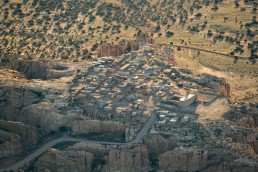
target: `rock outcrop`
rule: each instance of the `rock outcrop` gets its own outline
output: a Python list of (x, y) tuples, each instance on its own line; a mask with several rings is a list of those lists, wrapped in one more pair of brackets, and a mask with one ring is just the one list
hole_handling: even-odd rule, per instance
[(197, 83), (198, 85), (202, 87), (206, 87), (212, 90), (218, 94), (222, 95), (226, 97), (230, 97), (230, 85), (228, 84), (224, 78), (220, 78), (216, 76), (209, 74), (205, 73), (199, 74), (201, 75), (195, 76), (193, 75), (191, 70), (184, 68), (172, 68), (171, 72), (177, 75), (176, 76), (176, 77), (186, 81), (189, 81)]
[(20, 153), (27, 147), (36, 145), (38, 141), (39, 135), (38, 129), (35, 127), (19, 122), (8, 121), (0, 120), (0, 158), (7, 157), (19, 154)]
[(2, 119), (13, 120), (18, 121), (20, 112), (23, 108), (36, 102), (40, 101), (43, 95), (41, 91), (39, 90), (30, 90), (29, 88), (21, 87), (10, 86), (6, 85), (7, 86), (0, 86), (0, 116)]
[(144, 143), (147, 147), (150, 153), (157, 156), (158, 155), (167, 151), (170, 150), (174, 149), (178, 144), (177, 138), (171, 137), (167, 139), (166, 139), (159, 135), (148, 135), (146, 136), (145, 136), (143, 141)]
[(65, 150), (61, 151), (56, 149), (50, 148), (47, 153), (43, 154), (35, 164), (35, 166), (34, 170), (38, 172), (54, 171), (57, 172), (90, 172), (94, 156), (92, 153), (87, 152), (83, 150)]
[(131, 126), (130, 126), (126, 128), (125, 133), (125, 142), (127, 142), (131, 141), (135, 138), (137, 129), (135, 128), (137, 127)]
[(182, 147), (178, 148), (173, 149), (175, 150), (169, 151), (164, 153), (159, 156), (159, 166), (160, 170), (164, 170), (165, 172), (182, 171), (195, 171), (203, 169), (207, 164), (207, 151), (199, 149), (191, 148), (185, 148)]
[(249, 116), (245, 117), (243, 117), (238, 120), (237, 119), (237, 124), (243, 127), (250, 128), (254, 128), (255, 127), (255, 123), (254, 118), (253, 118)]
[(71, 127), (72, 134), (76, 135), (77, 134), (87, 133), (91, 132), (108, 133), (124, 133), (126, 128), (126, 125), (123, 124), (118, 122), (112, 121), (108, 121), (90, 120), (81, 120), (81, 119), (79, 120), (67, 121), (68, 124), (66, 125)]
[(58, 64), (52, 64), (44, 61), (40, 61), (22, 60), (16, 60), (11, 62), (10, 67), (12, 69), (18, 71), (22, 73), (26, 76), (27, 79), (44, 79), (42, 80), (51, 79), (57, 79), (66, 76), (70, 76), (74, 74), (75, 72), (75, 70), (71, 70), (66, 66)]
[(47, 63), (46, 63), (39, 61), (21, 60), (16, 60), (11, 62), (10, 67), (11, 69), (16, 70), (23, 73), (28, 79), (35, 79), (39, 78), (42, 79), (46, 79), (46, 75), (48, 67)]
[(100, 144), (86, 143), (79, 143), (61, 150), (51, 148), (38, 159), (35, 164), (35, 171), (43, 172), (44, 170), (53, 171), (81, 172), (94, 171), (113, 172), (146, 171), (150, 171), (150, 166), (149, 161), (148, 152), (146, 147), (142, 145), (135, 145), (119, 146), (119, 147), (112, 145), (108, 146), (104, 146)]
[(52, 104), (46, 103), (44, 102), (40, 104), (34, 104), (27, 107), (23, 109), (21, 113), (22, 118), (20, 120), (26, 123), (31, 124), (37, 126), (37, 125), (41, 126), (44, 130), (44, 131), (49, 132), (52, 130), (57, 130), (61, 126), (65, 126), (71, 129), (71, 134), (74, 135), (92, 132), (107, 133), (124, 133), (127, 126), (127, 125), (120, 123), (121, 122), (110, 121), (90, 120), (80, 116), (80, 117), (73, 114), (64, 115)]
[(0, 129), (0, 158), (3, 158), (12, 156), (20, 154), (23, 150), (22, 139), (18, 134), (7, 132), (3, 130)]
[(36, 127), (25, 124), (21, 122), (8, 121), (0, 120), (0, 129), (2, 129), (2, 130), (14, 133), (16, 133), (20, 136), (22, 137), (24, 143), (30, 145), (36, 145), (38, 140), (38, 129)]
[(148, 152), (146, 147), (141, 145), (133, 146), (128, 145), (130, 146), (123, 146), (116, 149), (111, 149), (106, 158), (106, 166), (105, 171), (108, 172), (117, 172), (124, 171), (122, 172), (140, 171), (144, 172), (145, 171), (149, 171), (150, 168), (149, 163)]

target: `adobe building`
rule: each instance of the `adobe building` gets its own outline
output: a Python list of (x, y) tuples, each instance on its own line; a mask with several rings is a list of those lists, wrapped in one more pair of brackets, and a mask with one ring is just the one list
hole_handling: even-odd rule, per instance
[(132, 51), (137, 51), (139, 48), (139, 44), (150, 44), (155, 45), (156, 43), (154, 39), (150, 37), (149, 36), (149, 35), (145, 33), (140, 31), (140, 32), (138, 35), (136, 40), (124, 41), (119, 42), (119, 44), (117, 45), (113, 45), (109, 43), (102, 43), (98, 49), (98, 57), (113, 56), (120, 56), (124, 54), (126, 54)]

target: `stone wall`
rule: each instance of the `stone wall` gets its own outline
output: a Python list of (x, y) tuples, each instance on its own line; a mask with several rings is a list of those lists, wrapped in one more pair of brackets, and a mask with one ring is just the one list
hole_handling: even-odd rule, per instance
[(106, 167), (105, 171), (108, 172), (117, 172), (124, 171), (122, 172), (140, 171), (144, 172), (145, 170), (146, 172), (150, 170), (149, 163), (148, 152), (146, 147), (141, 145), (132, 146), (128, 145), (130, 146), (124, 146), (120, 147), (117, 149), (111, 149), (107, 156), (106, 157)]

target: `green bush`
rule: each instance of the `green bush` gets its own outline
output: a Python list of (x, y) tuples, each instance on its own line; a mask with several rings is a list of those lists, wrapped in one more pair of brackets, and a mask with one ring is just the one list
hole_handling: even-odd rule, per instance
[(173, 32), (169, 31), (166, 32), (166, 37), (171, 37), (175, 34)]

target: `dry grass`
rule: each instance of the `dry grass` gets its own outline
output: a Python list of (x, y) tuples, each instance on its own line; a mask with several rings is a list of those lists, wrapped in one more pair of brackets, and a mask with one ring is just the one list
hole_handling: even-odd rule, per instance
[[(158, 34), (155, 35), (158, 42), (163, 43), (168, 43), (172, 42), (175, 44), (181, 44), (181, 40), (183, 40), (190, 46), (211, 50), (213, 50), (227, 54), (234, 50), (236, 47), (235, 43), (232, 45), (223, 41), (219, 42), (218, 40), (214, 45), (212, 38), (207, 38), (207, 33), (209, 29), (215, 34), (217, 33), (216, 30), (223, 31), (225, 32), (224, 36), (225, 35), (236, 37), (237, 30), (241, 35), (242, 33), (246, 34), (246, 30), (244, 27), (240, 30), (240, 20), (244, 24), (252, 21), (252, 13), (251, 15), (252, 7), (250, 6), (245, 6), (240, 3), (240, 6), (244, 6), (247, 10), (244, 12), (240, 12), (240, 8), (234, 8), (234, 3), (233, 1), (229, 4), (219, 5), (219, 8), (217, 12), (211, 10), (211, 6), (205, 6), (192, 14), (188, 13), (189, 18), (194, 18), (192, 22), (188, 21), (184, 26), (176, 24), (172, 25), (170, 29), (165, 28), (167, 27), (162, 27), (161, 32), (163, 36), (159, 37), (158, 38)], [(186, 30), (188, 26), (192, 27), (198, 24), (201, 26), (204, 22), (204, 21), (208, 21), (207, 27), (203, 30), (200, 29), (200, 32), (193, 34)], [(243, 56), (249, 56), (250, 54), (247, 48), (247, 45), (250, 40), (244, 44), (244, 54), (236, 54)], [(169, 38), (164, 37), (167, 30), (171, 30), (175, 33), (173, 37)], [(202, 13), (202, 17), (196, 20), (194, 16), (198, 13)], [(228, 17), (228, 21), (224, 21), (224, 17)], [(257, 36), (252, 40), (257, 40), (258, 36)], [(190, 7), (186, 5), (185, 8)], [(154, 26), (157, 24), (151, 24)], [(237, 22), (235, 21), (237, 17)]]
[(234, 64), (234, 60), (223, 56), (214, 55), (209, 53), (203, 53), (202, 51), (198, 57), (193, 51), (189, 53), (189, 51), (187, 50), (176, 51), (176, 59), (178, 66), (187, 67), (193, 70), (194, 74), (203, 73), (207, 73), (215, 75), (219, 77), (223, 77), (230, 83), (231, 89), (231, 101), (245, 101), (258, 102), (258, 71), (258, 64), (253, 64), (247, 61), (240, 60), (235, 63)]
[[(27, 46), (20, 48), (18, 42), (24, 38), (19, 35), (13, 35), (0, 36), (1, 40), (5, 39), (14, 41), (6, 46), (0, 45), (1, 50), (15, 54), (31, 54), (35, 58), (39, 58), (44, 52), (46, 58), (53, 58), (53, 52), (57, 53), (53, 59), (60, 59), (62, 54), (71, 51), (67, 60), (81, 59), (83, 54), (77, 55), (73, 45), (67, 44), (67, 39), (71, 38), (73, 42), (83, 42), (80, 46), (79, 50), (90, 49), (94, 44), (102, 41), (106, 41), (110, 43), (116, 43), (124, 39), (132, 39), (139, 28), (149, 33), (153, 33), (153, 29), (157, 26), (157, 22), (153, 22), (149, 18), (145, 26), (137, 26), (131, 25), (126, 31), (124, 22), (117, 23), (114, 19), (110, 24), (105, 22), (102, 17), (96, 16), (95, 21), (89, 22), (88, 14), (79, 13), (76, 20), (68, 31), (68, 34), (61, 34), (53, 32), (55, 22), (50, 20), (50, 27), (45, 35), (46, 43), (39, 47), (34, 47), (32, 43), (36, 41), (41, 42), (40, 37), (36, 37), (26, 38), (29, 43)], [(167, 29), (167, 25), (161, 26), (160, 32), (163, 36), (159, 37), (158, 33), (153, 34), (158, 43), (164, 43), (168, 44), (172, 42), (175, 44), (181, 44), (183, 40), (189, 46), (220, 52), (227, 54), (236, 48), (235, 44), (231, 45), (224, 41), (213, 43), (213, 38), (207, 38), (207, 33), (210, 29), (215, 35), (217, 30), (225, 32), (225, 35), (236, 37), (236, 32), (247, 34), (245, 28), (240, 29), (240, 21), (244, 24), (251, 21), (253, 14), (251, 14), (252, 6), (244, 5), (241, 0), (239, 9), (234, 7), (234, 2), (229, 2), (231, 3), (219, 5), (218, 11), (211, 11), (212, 5), (203, 7), (192, 14), (188, 13), (188, 20), (184, 26), (179, 24), (179, 14), (177, 11), (177, 5), (173, 8), (168, 9), (174, 14), (177, 14), (177, 21), (174, 25), (169, 20), (171, 27)], [(231, 85), (232, 91), (232, 99), (237, 100), (243, 100), (248, 101), (257, 99), (257, 86), (258, 70), (257, 66), (245, 61), (239, 61), (234, 64), (234, 60), (216, 55), (201, 52), (199, 56), (195, 51), (182, 50), (177, 52), (177, 63), (181, 66), (188, 67), (194, 70), (194, 72), (205, 72), (215, 74), (227, 78)], [(30, 6), (33, 0), (29, 0), (27, 6), (22, 8), (24, 14), (31, 14), (20, 19), (11, 15), (13, 11), (10, 7), (10, 4), (22, 3), (22, 0), (11, 0), (8, 5), (3, 5), (3, 2), (0, 2), (3, 7), (1, 10), (0, 20), (3, 20), (4, 9), (8, 7), (9, 11), (8, 20), (15, 20), (22, 21), (21, 24), (13, 23), (7, 31), (11, 28), (18, 30), (27, 25), (28, 21), (32, 19), (32, 14), (37, 13)], [(96, 9), (102, 2), (110, 3), (114, 6), (123, 7), (121, 12), (126, 12), (127, 6), (120, 0), (101, 0), (94, 8), (90, 10), (94, 16), (96, 13)], [(165, 16), (166, 10), (160, 5), (162, 1), (154, 0), (147, 0), (154, 9), (157, 6), (157, 13), (160, 13), (161, 18)], [(192, 27), (198, 24), (201, 25), (207, 20), (207, 25), (205, 29), (193, 34), (188, 31), (188, 26)], [(111, 33), (111, 29), (106, 33), (102, 33), (101, 29), (105, 26), (104, 25), (111, 27), (121, 24), (120, 33)], [(249, 56), (249, 52), (246, 45), (252, 40), (248, 40), (247, 43), (240, 42), (244, 47), (244, 53), (236, 55)], [(41, 30), (42, 26), (35, 24), (30, 28), (26, 28), (26, 32), (31, 33), (31, 29), (37, 29)], [(49, 16), (51, 18), (56, 14), (60, 14), (63, 12), (56, 8)], [(190, 0), (190, 3), (183, 3), (184, 9), (188, 9), (194, 0)], [(174, 31), (174, 35), (170, 38), (166, 37), (166, 31)], [(78, 30), (78, 24), (84, 21), (86, 23), (81, 30)], [(197, 20), (194, 16), (198, 13), (202, 13), (202, 17)], [(68, 24), (65, 22), (60, 22), (60, 26), (63, 28)], [(95, 28), (94, 32), (90, 35), (89, 27)], [(66, 5), (68, 1), (63, 1), (64, 9), (68, 9)], [(246, 11), (240, 13), (240, 7), (244, 7)], [(42, 12), (38, 18), (40, 19), (47, 12)], [(62, 52), (58, 52), (59, 48), (63, 48)], [(133, 9), (127, 15), (132, 15)], [(257, 40), (258, 36), (256, 35), (253, 40)], [(226, 16), (228, 21), (223, 21)], [(181, 1), (175, 0), (175, 4)], [(132, 3), (137, 3), (141, 1), (136, 1)], [(146, 5), (143, 10), (147, 9)], [(194, 20), (190, 21), (191, 17)]]

